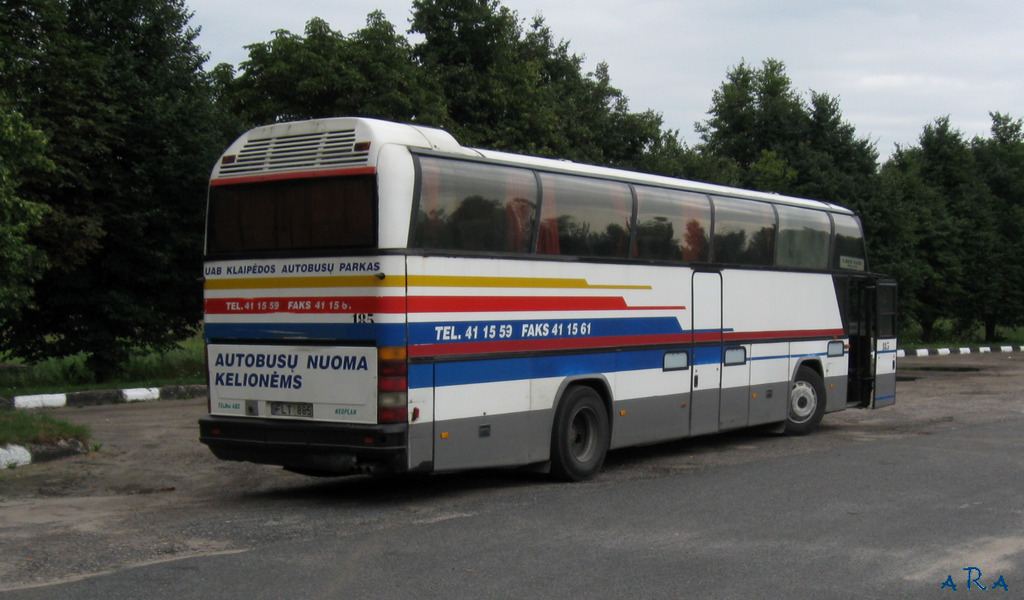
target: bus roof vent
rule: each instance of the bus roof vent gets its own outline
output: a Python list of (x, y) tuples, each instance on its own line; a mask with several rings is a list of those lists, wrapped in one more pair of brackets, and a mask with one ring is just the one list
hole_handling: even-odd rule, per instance
[(370, 149), (355, 150), (356, 133), (354, 129), (345, 130), (248, 139), (231, 164), (220, 164), (220, 177), (247, 176), (271, 173), (366, 166)]

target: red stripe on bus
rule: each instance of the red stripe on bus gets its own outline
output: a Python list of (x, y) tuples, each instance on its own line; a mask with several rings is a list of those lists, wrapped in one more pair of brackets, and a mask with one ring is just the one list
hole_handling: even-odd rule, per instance
[(730, 331), (725, 333), (723, 337), (725, 342), (747, 341), (745, 340), (755, 341), (775, 340), (784, 341), (797, 340), (803, 338), (816, 338), (843, 337), (846, 335), (843, 329), (826, 329), (824, 330), (792, 330), (757, 332), (740, 332)]
[(410, 346), (408, 352), (410, 357), (429, 357), (474, 354), (491, 354), (501, 352), (518, 352), (578, 349), (622, 348), (626, 346), (637, 346), (661, 344), (691, 344), (694, 336), (690, 334), (653, 334), (655, 335), (587, 337), (476, 342), (468, 342), (441, 344), (429, 344)]
[(497, 312), (555, 311), (594, 310), (624, 310), (629, 308), (622, 297), (525, 297), (503, 296), (409, 296), (409, 312), (414, 313)]
[(205, 313), (210, 314), (270, 314), (275, 313), (298, 314), (338, 314), (367, 313), (381, 314), (405, 312), (405, 298), (401, 296), (391, 297), (347, 297), (325, 296), (282, 297), (281, 296), (256, 298), (209, 298), (205, 300)]
[(719, 342), (725, 344), (731, 341), (744, 340), (777, 341), (781, 342), (838, 337), (846, 335), (841, 329), (824, 330), (805, 330), (758, 332), (705, 332), (674, 334), (654, 334), (631, 336), (576, 337), (476, 342), (458, 342), (409, 346), (409, 357), (429, 357), (477, 354), (491, 354), (501, 352), (521, 352), (555, 350), (589, 350), (605, 348), (613, 349), (651, 345), (679, 344), (683, 345)]
[[(686, 306), (629, 307), (621, 297), (519, 297), (497, 296), (490, 297), (472, 296), (408, 296), (408, 313), (454, 313), (509, 312), (647, 310), (686, 310)], [(274, 296), (268, 297), (209, 298), (205, 301), (207, 314), (249, 314), (292, 313), (315, 314), (350, 313), (374, 313), (397, 314), (406, 312), (406, 305), (401, 296), (389, 297), (370, 297), (309, 296), (295, 297)]]
[(567, 296), (561, 297), (470, 296), (409, 296), (409, 312), (414, 313), (492, 312), (522, 312), (602, 310), (686, 310), (686, 306), (628, 306), (622, 297)]
[(263, 182), (287, 179), (304, 179), (340, 176), (371, 175), (376, 174), (376, 167), (360, 167), (354, 168), (332, 169), (328, 170), (266, 174), (258, 175), (225, 176), (210, 181), (210, 186), (219, 186)]

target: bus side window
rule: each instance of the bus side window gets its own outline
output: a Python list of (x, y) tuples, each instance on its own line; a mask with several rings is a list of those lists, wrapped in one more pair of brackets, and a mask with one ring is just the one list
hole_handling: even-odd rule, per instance
[(638, 257), (642, 259), (697, 262), (707, 262), (710, 246), (709, 232), (711, 227), (710, 201), (707, 196), (698, 193), (641, 186), (636, 186), (638, 200), (637, 237)]
[(778, 266), (823, 270), (828, 268), (829, 248), (831, 236), (831, 221), (825, 212), (781, 205), (776, 206), (779, 215)]
[[(542, 173), (542, 215), (541, 238), (538, 244), (538, 253), (545, 254), (626, 258), (629, 253), (629, 245), (632, 216), (632, 195), (628, 185), (621, 183), (560, 174)], [(557, 245), (550, 238), (553, 228), (557, 228)]]
[(762, 202), (713, 196), (714, 214), (713, 261), (717, 263), (762, 266), (772, 265), (774, 261), (776, 222), (774, 210), (770, 204)]
[(537, 205), (537, 194), (535, 178), (530, 170), (421, 156), (418, 208), (412, 247), (483, 252), (528, 253)]
[(833, 214), (835, 225), (835, 241), (832, 268), (839, 270), (865, 271), (867, 267), (866, 253), (863, 236), (859, 221), (855, 216), (847, 215)]

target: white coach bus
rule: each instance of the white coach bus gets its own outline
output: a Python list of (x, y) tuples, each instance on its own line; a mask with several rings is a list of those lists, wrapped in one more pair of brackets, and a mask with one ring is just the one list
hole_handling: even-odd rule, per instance
[(608, 450), (760, 425), (795, 434), (810, 433), (827, 412), (895, 403), (896, 283), (870, 274), (860, 221), (850, 210), (828, 203), (552, 160), (463, 147), (442, 130), (360, 118), (337, 118), (270, 125), (248, 131), (226, 151), (212, 172), (205, 253), (205, 319), (209, 377), (209, 414), (200, 420), (201, 439), (219, 458), (277, 465), (311, 476), (374, 472), (440, 472), (482, 467), (531, 466), (573, 481), (598, 473)]

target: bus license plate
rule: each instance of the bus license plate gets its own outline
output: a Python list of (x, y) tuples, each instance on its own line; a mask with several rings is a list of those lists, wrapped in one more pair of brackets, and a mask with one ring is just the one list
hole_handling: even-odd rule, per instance
[(270, 415), (275, 416), (296, 417), (313, 418), (313, 406), (309, 403), (281, 402), (270, 402)]

